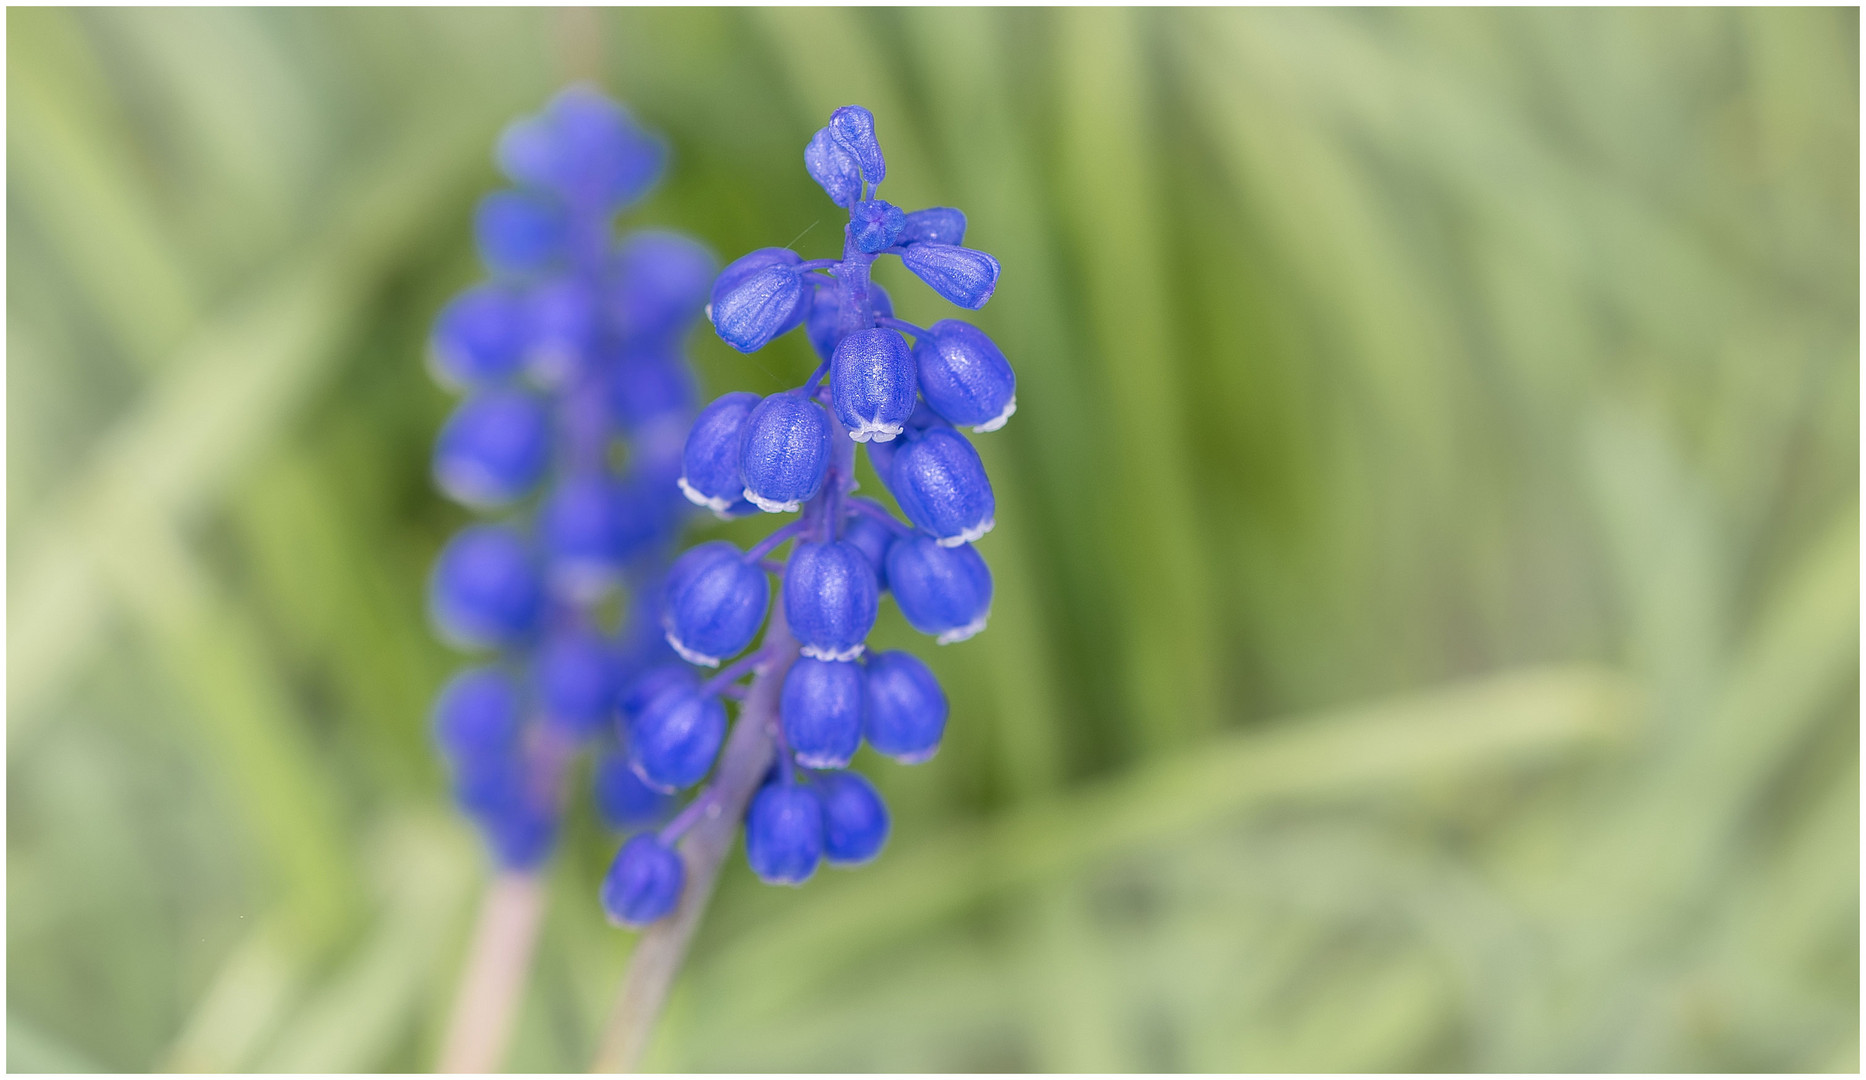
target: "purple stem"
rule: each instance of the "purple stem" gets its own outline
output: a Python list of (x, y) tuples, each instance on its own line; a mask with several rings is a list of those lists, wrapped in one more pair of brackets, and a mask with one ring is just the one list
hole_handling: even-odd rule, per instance
[(782, 526), (757, 543), (744, 554), (743, 559), (747, 564), (761, 559), (773, 549), (794, 537), (804, 528), (804, 521), (800, 519)]
[(879, 504), (863, 497), (853, 497), (846, 501), (846, 514), (859, 514), (881, 522), (888, 526), (898, 535), (906, 535), (914, 530), (897, 520), (892, 514)]
[(909, 322), (886, 316), (879, 316), (876, 321), (879, 326), (890, 328), (913, 336), (917, 338), (927, 336), (930, 332)]

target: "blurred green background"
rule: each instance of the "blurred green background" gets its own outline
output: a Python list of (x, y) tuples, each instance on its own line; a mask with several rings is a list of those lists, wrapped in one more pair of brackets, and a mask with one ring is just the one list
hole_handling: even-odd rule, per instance
[[(878, 864), (789, 891), (758, 886), (735, 854), (647, 1065), (668, 1070), (1857, 1070), (1859, 1063), (1859, 12), (1797, 11), (47, 10), (8, 11), (7, 1062), (10, 1069), (420, 1069), (431, 1062), (485, 868), (425, 742), (426, 699), (454, 663), (424, 625), (422, 579), (439, 542), (465, 518), (430, 489), (426, 451), (449, 401), (422, 372), (423, 335), (440, 303), (476, 276), (468, 225), (499, 127), (573, 78), (592, 77), (673, 142), (669, 182), (625, 221), (689, 229), (725, 257), (790, 240), (813, 257), (835, 249), (833, 209), (801, 169), (802, 145), (835, 105), (861, 101), (878, 115), (893, 202), (960, 205), (1006, 276), (980, 321), (1019, 367), (1019, 415), (979, 443), (999, 493), (999, 529), (980, 544), (1000, 587), (989, 633), (927, 656), (955, 704), (945, 752), (917, 770), (867, 762), (895, 809), (896, 836)], [(552, 903), (510, 1066), (576, 1070), (586, 1062), (633, 938), (600, 922), (594, 886), (615, 844), (582, 812), (552, 873)], [(700, 334), (692, 347), (708, 390), (773, 390), (808, 370), (798, 335), (751, 360)], [(950, 313), (925, 287), (884, 275), (909, 320)], [(881, 642), (910, 640), (890, 606)]]

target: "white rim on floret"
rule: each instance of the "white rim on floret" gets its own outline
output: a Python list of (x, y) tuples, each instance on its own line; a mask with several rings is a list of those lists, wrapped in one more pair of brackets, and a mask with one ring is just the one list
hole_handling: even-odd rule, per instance
[(807, 768), (816, 769), (840, 769), (846, 767), (852, 759), (848, 757), (840, 757), (825, 755), (809, 755), (799, 752), (794, 755), (797, 762)]
[(750, 488), (745, 488), (744, 493), (745, 498), (753, 503), (761, 510), (768, 513), (788, 513), (798, 511), (802, 505), (800, 500), (784, 501), (766, 499), (753, 492)]
[(987, 519), (978, 525), (963, 531), (958, 536), (939, 538), (935, 541), (940, 547), (955, 548), (963, 544), (974, 542), (991, 531), (995, 526), (995, 517)]
[(965, 626), (949, 630), (939, 635), (936, 639), (936, 644), (943, 645), (964, 641), (985, 630), (989, 615), (989, 609), (975, 620)]
[(721, 515), (731, 506), (733, 501), (724, 497), (710, 497), (694, 488), (683, 474), (677, 481), (678, 487), (690, 502)]
[(853, 661), (862, 655), (865, 649), (865, 644), (859, 643), (848, 649), (839, 651), (806, 644), (800, 648), (802, 655), (826, 661), (843, 662)]
[(514, 500), (514, 494), (493, 473), (476, 462), (455, 460), (441, 464), (436, 470), (437, 483), (447, 495), (471, 509), (483, 511), (496, 509)]
[(987, 433), (995, 431), (1003, 427), (1016, 410), (1016, 400), (1014, 394), (1001, 413), (996, 417), (982, 424), (973, 426), (972, 430), (976, 433)]
[(683, 659), (690, 663), (707, 667), (718, 667), (722, 658), (706, 655), (690, 648), (680, 641), (674, 632), (670, 629), (665, 632), (665, 640)]
[(921, 752), (904, 754), (884, 754), (902, 765), (914, 765), (923, 763), (931, 759), (937, 754), (939, 747), (937, 744), (932, 748)]
[(896, 422), (892, 423), (875, 420), (863, 420), (857, 428), (849, 432), (851, 439), (859, 443), (864, 443), (872, 440), (876, 442), (890, 442), (903, 432), (903, 424)]
[(580, 604), (589, 604), (600, 600), (615, 586), (617, 579), (616, 568), (596, 560), (565, 560), (552, 567), (550, 574), (551, 583), (559, 593)]

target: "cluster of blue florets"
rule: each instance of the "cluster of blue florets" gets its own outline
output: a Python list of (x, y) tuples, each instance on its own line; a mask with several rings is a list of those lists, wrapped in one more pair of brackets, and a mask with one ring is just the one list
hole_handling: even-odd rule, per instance
[[(883, 755), (912, 764), (935, 753), (947, 721), (947, 700), (927, 666), (910, 653), (866, 651), (882, 594), (892, 594), (909, 624), (944, 644), (966, 639), (984, 628), (992, 595), (991, 573), (971, 544), (994, 526), (995, 500), (985, 468), (960, 426), (984, 433), (1002, 426), (1015, 409), (1015, 376), (1001, 351), (980, 329), (955, 319), (923, 328), (895, 319), (888, 294), (869, 279), (873, 261), (892, 254), (947, 301), (977, 310), (993, 295), (1001, 268), (994, 257), (962, 246), (966, 217), (950, 207), (906, 212), (873, 196), (887, 169), (868, 109), (850, 105), (837, 110), (804, 152), (807, 171), (848, 215), (841, 258), (810, 260), (787, 248), (761, 248), (728, 265), (713, 282), (707, 314), (720, 338), (745, 354), (802, 325), (823, 362), (802, 387), (771, 395), (729, 392), (702, 410), (684, 441), (677, 490), (724, 518), (753, 512), (802, 513), (747, 551), (718, 540), (684, 551), (666, 576), (661, 611), (667, 644), (693, 665), (723, 669), (706, 681), (671, 676), (645, 699), (630, 721), (629, 751), (635, 772), (655, 789), (676, 790), (700, 783), (712, 770), (728, 728), (723, 697), (735, 694), (734, 681), (772, 660), (771, 642), (749, 653), (771, 605), (771, 575), (779, 578), (784, 620), (802, 653), (782, 676), (776, 763), (749, 804), (744, 841), (751, 869), (767, 882), (801, 884), (824, 862), (853, 865), (875, 857), (889, 834), (888, 812), (872, 785), (847, 767), (863, 740)], [(645, 924), (673, 910), (684, 882), (671, 828), (624, 845), (604, 886), (604, 904), (619, 921)], [(878, 502), (853, 496), (855, 446), (865, 445), (875, 470), (907, 520), (902, 522)], [(769, 553), (788, 542), (789, 558), (779, 563)]]
[(464, 397), (439, 434), (433, 460), (434, 480), (450, 498), (489, 517), (458, 532), (442, 550), (429, 582), (430, 615), (448, 643), (487, 658), (448, 681), (435, 705), (435, 731), (460, 805), (480, 827), (498, 864), (510, 870), (532, 870), (549, 855), (559, 830), (570, 763), (586, 748), (596, 751), (594, 793), (601, 817), (620, 830), (667, 817), (673, 800), (638, 776), (616, 716), (681, 665), (662, 639), (657, 602), (681, 524), (690, 511), (678, 492), (681, 451), (697, 398), (682, 343), (702, 314), (717, 264), (710, 252), (682, 235), (653, 231), (615, 233), (616, 213), (644, 196), (665, 169), (666, 147), (613, 101), (579, 86), (507, 128), (498, 143), (497, 165), (514, 186), (482, 198), (473, 220), (478, 251), (490, 277), (453, 298), (439, 316), (429, 344), (435, 378)]

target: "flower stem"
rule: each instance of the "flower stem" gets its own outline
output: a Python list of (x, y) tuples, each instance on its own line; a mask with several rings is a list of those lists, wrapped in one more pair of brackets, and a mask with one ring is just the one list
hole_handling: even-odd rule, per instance
[(501, 1065), (527, 977), (545, 906), (546, 891), (535, 873), (503, 871), (489, 881), (437, 1069), (449, 1073), (484, 1073), (497, 1070)]
[(691, 826), (678, 848), (686, 864), (686, 886), (674, 914), (648, 928), (638, 940), (590, 1072), (626, 1072), (635, 1068), (662, 1011), (689, 944), (713, 892), (720, 867), (731, 848), (750, 799), (772, 760), (778, 719), (778, 699), (784, 676), (798, 655), (798, 646), (784, 621), (781, 595), (776, 597), (762, 648), (771, 658), (761, 666), (723, 752), (714, 787), (717, 813), (709, 811)]

